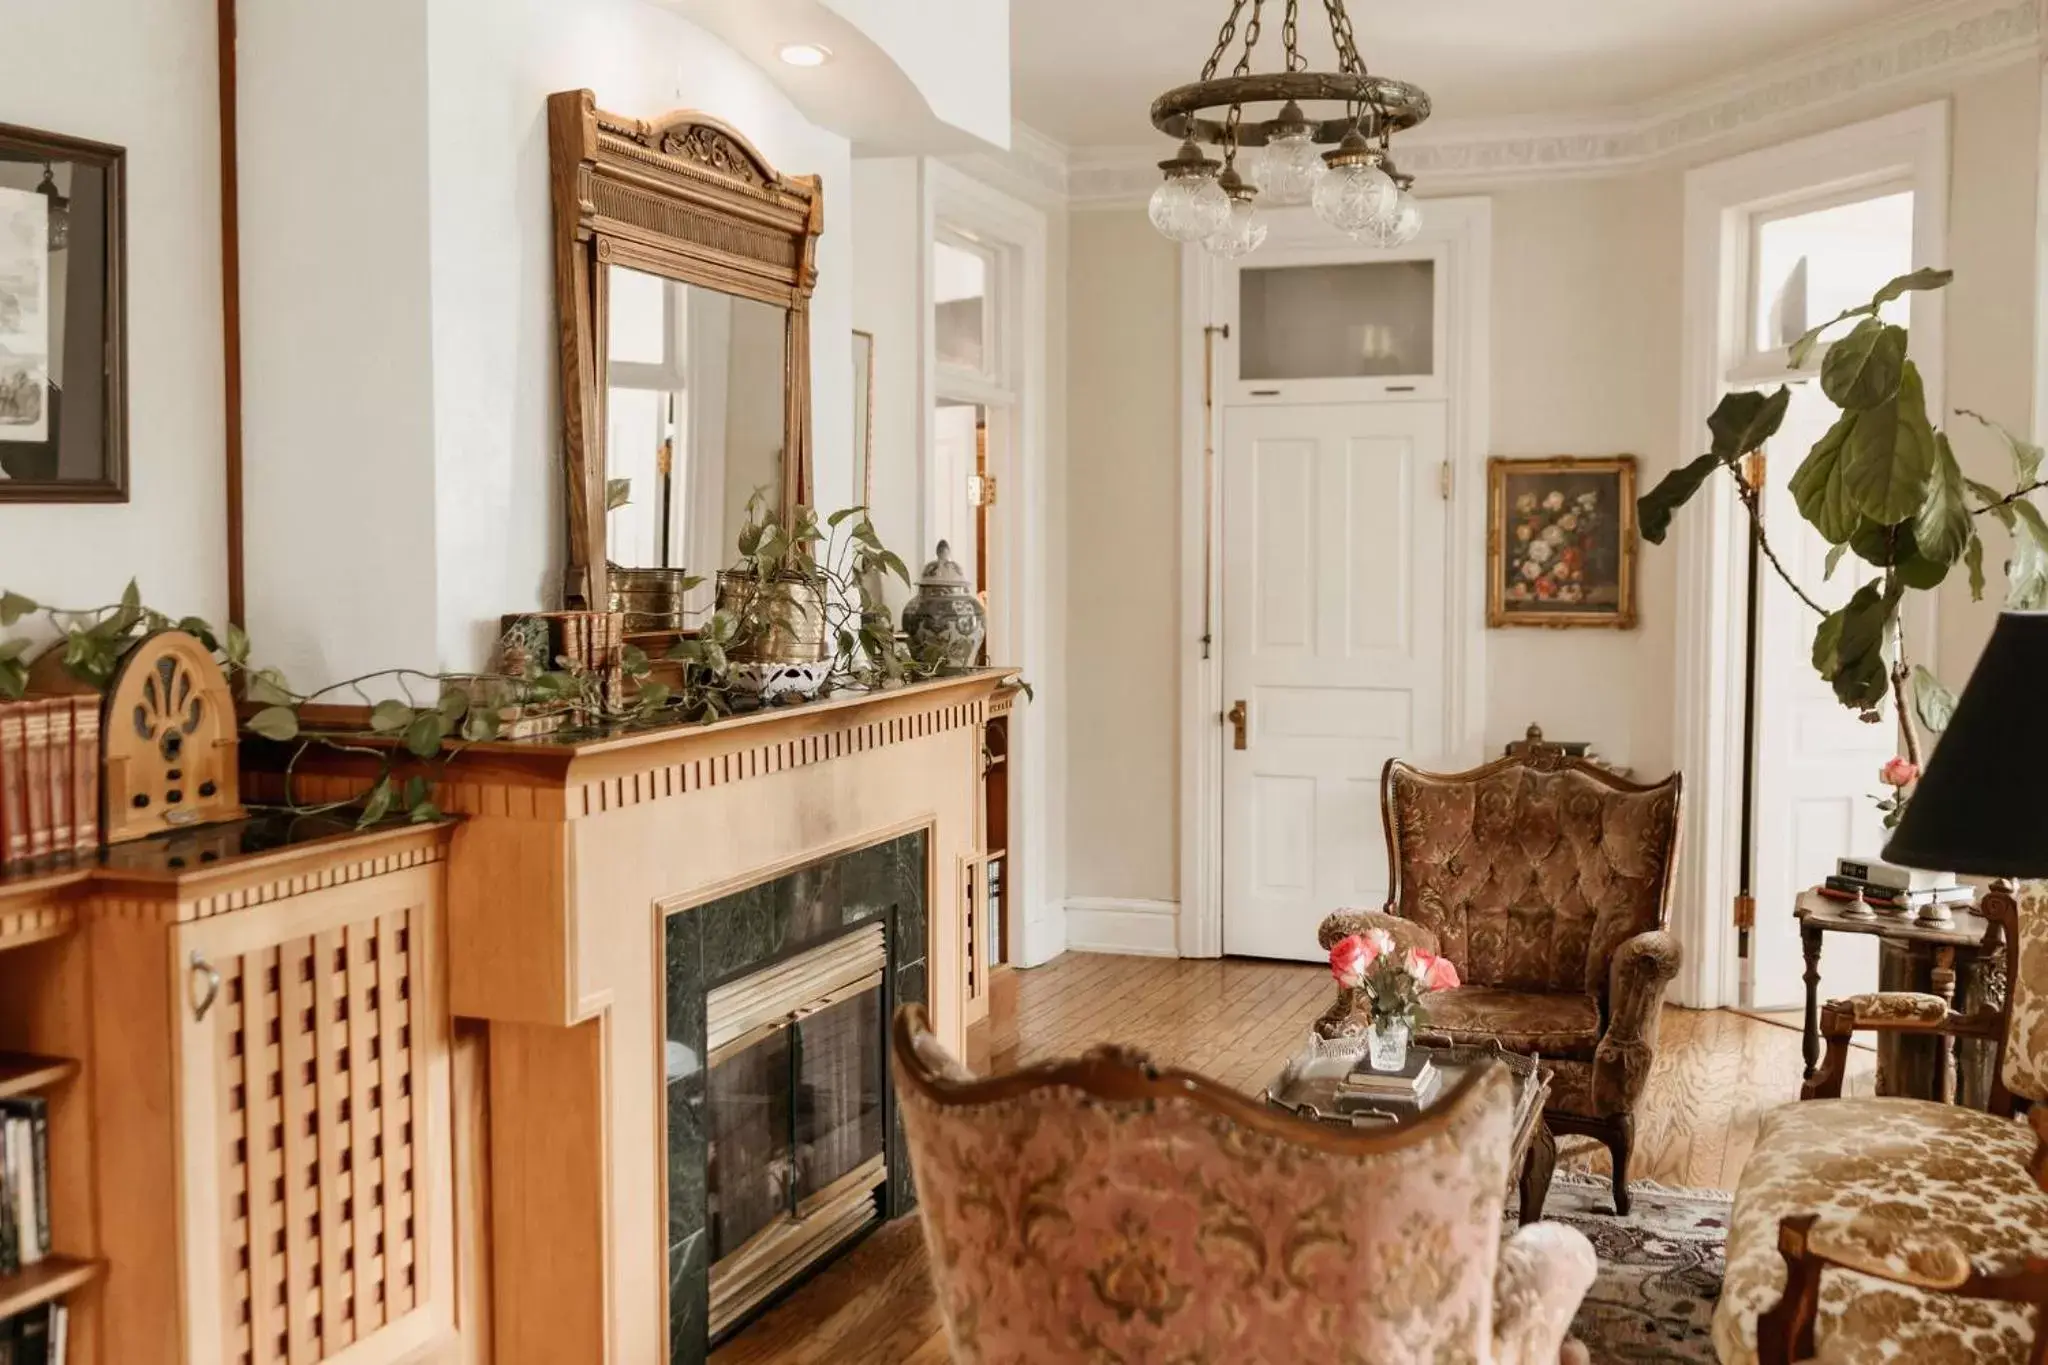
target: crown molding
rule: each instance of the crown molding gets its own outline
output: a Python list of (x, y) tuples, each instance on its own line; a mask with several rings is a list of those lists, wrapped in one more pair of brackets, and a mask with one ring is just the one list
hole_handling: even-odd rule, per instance
[[(2040, 54), (2042, 0), (1957, 0), (1928, 7), (1741, 73), (1672, 93), (1640, 106), (1607, 114), (1561, 118), (1533, 116), (1496, 120), (1434, 120), (1398, 140), (1400, 167), (1422, 178), (1432, 191), (1471, 189), (1523, 179), (1613, 175), (1691, 153), (1716, 142), (1795, 120), (1809, 112), (1895, 88), (1956, 79)], [(1159, 144), (1069, 150), (1064, 158), (1064, 199), (1074, 207), (1119, 207), (1144, 201), (1158, 182)], [(1033, 132), (1040, 158), (1058, 145)]]

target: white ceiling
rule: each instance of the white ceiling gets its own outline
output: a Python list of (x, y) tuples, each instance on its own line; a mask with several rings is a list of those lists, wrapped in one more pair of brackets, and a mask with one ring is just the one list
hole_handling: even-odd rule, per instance
[[(1931, 6), (1927, 0), (1468, 0), (1351, 0), (1349, 8), (1360, 52), (1373, 72), (1418, 83), (1431, 95), (1437, 119), (1484, 119), (1526, 114), (1591, 115), (1622, 109), (1850, 34), (1868, 25)], [(1156, 137), (1147, 117), (1151, 99), (1171, 86), (1194, 80), (1211, 51), (1230, 0), (1012, 0), (1014, 112), (1021, 121), (1071, 147), (1126, 146)], [(1301, 0), (1302, 49), (1315, 69), (1330, 69), (1334, 58), (1322, 0)], [(1264, 30), (1254, 70), (1278, 69), (1283, 0), (1266, 0)]]

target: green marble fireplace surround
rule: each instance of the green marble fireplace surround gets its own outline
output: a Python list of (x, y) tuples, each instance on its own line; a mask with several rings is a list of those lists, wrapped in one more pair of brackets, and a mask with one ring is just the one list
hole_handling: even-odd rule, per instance
[[(702, 1365), (712, 1346), (710, 1284), (714, 1239), (709, 1182), (713, 1140), (706, 1059), (707, 999), (711, 990), (878, 923), (885, 929), (887, 952), (876, 1019), (870, 1032), (876, 1052), (867, 1071), (870, 1084), (878, 1078), (887, 1180), (875, 1195), (878, 1222), (910, 1212), (915, 1203), (899, 1119), (887, 1079), (886, 1022), (898, 1003), (927, 1003), (929, 835), (918, 830), (815, 862), (735, 893), (668, 914), (663, 925), (667, 1184), (670, 1365)], [(789, 1045), (785, 1040), (764, 1049), (763, 1066), (778, 1066)], [(854, 1244), (854, 1237), (828, 1250), (809, 1270)], [(871, 995), (859, 1003), (838, 1008), (867, 1010)], [(793, 1181), (788, 1212), (796, 1211)], [(793, 1093), (790, 1108), (804, 1107)]]

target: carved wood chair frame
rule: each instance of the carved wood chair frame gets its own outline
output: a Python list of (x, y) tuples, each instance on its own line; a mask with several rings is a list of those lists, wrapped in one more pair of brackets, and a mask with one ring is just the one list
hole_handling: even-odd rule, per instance
[(816, 282), (816, 242), (823, 228), (821, 184), (815, 176), (783, 176), (738, 130), (699, 112), (681, 111), (644, 121), (597, 110), (594, 93), (579, 89), (549, 96), (548, 112), (565, 463), (569, 526), (565, 595), (570, 607), (602, 608), (606, 599), (606, 328), (609, 266), (615, 264), (783, 308), (785, 312), (783, 514), (809, 498), (811, 477), (810, 301)]
[[(1757, 1325), (1758, 1365), (1794, 1365), (1814, 1359), (1822, 1273), (1833, 1266), (1932, 1292), (2032, 1304), (2048, 1314), (2048, 1258), (2028, 1257), (2015, 1266), (1987, 1270), (1970, 1264), (1967, 1256), (1936, 1227), (1918, 1230), (1906, 1244), (1913, 1265), (1909, 1274), (1897, 1266), (1869, 1263), (1837, 1229), (1821, 1226), (1815, 1214), (1781, 1219), (1778, 1250), (1787, 1267), (1787, 1285), (1779, 1302), (1759, 1315)], [(2037, 1135), (2037, 1149), (2029, 1170), (2038, 1185), (2048, 1190), (2048, 1108), (2034, 1107), (2006, 1087), (2003, 1064), (2010, 1026), (2010, 985), (2019, 972), (2018, 906), (2011, 883), (2000, 881), (1982, 896), (1976, 910), (1995, 926), (1983, 949), (1986, 966), (1998, 979), (1989, 1002), (1968, 1014), (1951, 1009), (1946, 1018), (1859, 1018), (1851, 1001), (1830, 1001), (1822, 1011), (1821, 1030), (1828, 1046), (1823, 1064), (1802, 1089), (1801, 1100), (1842, 1098), (1849, 1042), (1858, 1029), (1895, 1035), (1978, 1040), (1992, 1043), (1994, 1085), (1986, 1107), (1994, 1116), (2011, 1117), (2024, 1110)], [(2048, 1365), (2048, 1331), (2038, 1327), (2026, 1358), (2030, 1365)]]

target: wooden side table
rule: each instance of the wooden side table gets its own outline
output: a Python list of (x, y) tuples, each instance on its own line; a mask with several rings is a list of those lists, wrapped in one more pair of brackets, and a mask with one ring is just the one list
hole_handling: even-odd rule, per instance
[[(1800, 894), (1795, 912), (1799, 922), (1804, 961), (1805, 997), (1802, 1048), (1805, 1079), (1813, 1079), (1822, 1053), (1819, 1026), (1819, 965), (1824, 935), (1831, 932), (1873, 936), (1912, 959), (1926, 961), (1932, 990), (1953, 1009), (1957, 998), (1959, 969), (1973, 973), (1977, 963), (1988, 958), (1995, 962), (1995, 951), (2002, 947), (2002, 936), (1996, 924), (1964, 907), (1954, 907), (1950, 926), (1922, 925), (1909, 916), (1878, 915), (1874, 920), (1845, 915), (1845, 904), (1810, 890)], [(1951, 1101), (1955, 1098), (1954, 1040), (1944, 1038), (1935, 1043), (1934, 1093), (1923, 1097)], [(1981, 988), (2003, 994), (2004, 982), (1986, 978)]]

